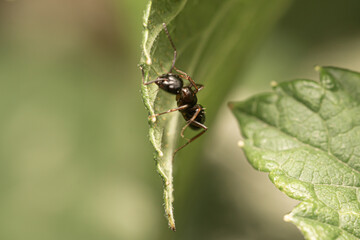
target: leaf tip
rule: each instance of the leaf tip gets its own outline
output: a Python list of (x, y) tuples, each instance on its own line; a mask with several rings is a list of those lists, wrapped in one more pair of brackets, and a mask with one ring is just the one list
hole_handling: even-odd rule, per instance
[(320, 82), (323, 87), (329, 90), (331, 90), (333, 91), (338, 89), (339, 87), (338, 79), (337, 81), (334, 76), (330, 73), (326, 67), (322, 67), (318, 66), (314, 68), (316, 69), (315, 70), (319, 72), (320, 76)]
[(176, 232), (176, 229), (174, 217), (172, 211), (168, 213), (168, 220), (169, 226), (172, 231)]

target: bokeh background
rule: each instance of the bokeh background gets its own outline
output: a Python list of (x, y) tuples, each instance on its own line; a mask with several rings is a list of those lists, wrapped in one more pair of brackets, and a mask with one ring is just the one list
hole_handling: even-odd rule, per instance
[[(298, 203), (280, 192), (271, 184), (266, 175), (252, 169), (237, 146), (240, 135), (235, 121), (224, 104), (202, 145), (194, 146), (202, 150), (196, 175), (181, 196), (175, 194), (175, 215), (179, 229), (175, 234), (168, 229), (162, 206), (162, 182), (156, 172), (148, 136), (147, 114), (141, 100), (140, 91), (141, 75), (137, 65), (140, 55), (142, 16), (147, 0), (16, 0), (12, 1), (0, 0), (0, 210), (0, 239), (7, 240), (63, 240), (100, 239), (104, 240), (198, 239), (303, 239), (297, 228), (281, 219)], [(335, 1), (295, 0), (276, 26), (262, 42), (249, 61), (247, 70), (238, 73), (238, 82), (227, 100), (242, 100), (257, 92), (270, 90), (269, 82), (301, 78), (319, 79), (313, 65), (332, 65), (360, 71), (360, 2), (356, 0)], [(180, 161), (175, 172), (187, 172)], [(185, 182), (175, 177), (175, 189)]]

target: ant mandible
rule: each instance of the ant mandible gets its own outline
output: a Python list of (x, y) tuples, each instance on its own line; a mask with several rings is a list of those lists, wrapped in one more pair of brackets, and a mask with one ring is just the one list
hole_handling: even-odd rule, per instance
[[(200, 133), (190, 139), (187, 139), (187, 142), (183, 145), (175, 150), (173, 154), (173, 160), (176, 153), (195, 140), (205, 133), (207, 131), (207, 127), (204, 125), (205, 119), (205, 114), (203, 106), (197, 103), (197, 98), (196, 94), (205, 87), (200, 84), (196, 84), (193, 79), (184, 72), (176, 68), (175, 65), (177, 55), (177, 51), (175, 46), (171, 38), (165, 23), (163, 23), (163, 27), (166, 34), (174, 51), (174, 55), (171, 67), (169, 72), (157, 77), (156, 79), (151, 81), (145, 82), (145, 74), (143, 68), (144, 67), (140, 67), (142, 71), (142, 79), (143, 85), (148, 85), (153, 83), (157, 84), (159, 88), (171, 94), (176, 95), (177, 107), (161, 113), (158, 113), (149, 117), (155, 120), (157, 116), (172, 112), (179, 111), (187, 123), (182, 129), (181, 133), (181, 137), (184, 138), (184, 132), (188, 126), (189, 127), (194, 130), (198, 130), (203, 129)], [(183, 86), (184, 84), (182, 79), (188, 80), (191, 83), (187, 86)], [(171, 73), (174, 69), (178, 74)]]

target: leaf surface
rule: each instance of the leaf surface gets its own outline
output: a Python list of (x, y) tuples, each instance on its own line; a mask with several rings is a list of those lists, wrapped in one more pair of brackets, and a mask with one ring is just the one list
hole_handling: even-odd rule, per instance
[(269, 177), (276, 187), (292, 198), (302, 201), (291, 213), (285, 216), (284, 220), (293, 222), (304, 234), (307, 239), (360, 239), (360, 74), (348, 70), (331, 67), (316, 67), (320, 74), (320, 83), (309, 80), (296, 80), (279, 84), (274, 88), (274, 92), (257, 95), (243, 102), (230, 103), (233, 112), (238, 120), (244, 140), (242, 144), (245, 153), (249, 161), (256, 169), (269, 173)]

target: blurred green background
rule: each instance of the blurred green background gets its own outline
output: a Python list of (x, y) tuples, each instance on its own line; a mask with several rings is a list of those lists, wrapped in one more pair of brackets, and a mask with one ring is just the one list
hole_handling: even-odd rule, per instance
[[(266, 175), (251, 168), (236, 145), (240, 137), (236, 121), (232, 117), (225, 104), (207, 134), (202, 149), (202, 158), (198, 159), (200, 167), (194, 183), (187, 187), (187, 196), (176, 195), (176, 187), (182, 183), (175, 175), (175, 216), (179, 227), (175, 234), (168, 229), (162, 206), (162, 183), (155, 169), (151, 146), (148, 140), (147, 116), (140, 95), (141, 74), (137, 66), (140, 55), (142, 16), (147, 0), (56, 0), (10, 1), (0, 0), (0, 236), (2, 240), (113, 239), (250, 239), (303, 239), (293, 224), (283, 222), (282, 217), (297, 204), (279, 191), (271, 184)], [(313, 65), (333, 65), (360, 71), (360, 1), (353, 0), (335, 1), (295, 0), (271, 34), (264, 39), (249, 62), (247, 71), (238, 73), (238, 84), (227, 99), (242, 100), (254, 93), (270, 89), (269, 82), (301, 78), (317, 79), (317, 73), (313, 69)], [(176, 171), (186, 172), (179, 162)]]

